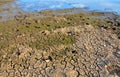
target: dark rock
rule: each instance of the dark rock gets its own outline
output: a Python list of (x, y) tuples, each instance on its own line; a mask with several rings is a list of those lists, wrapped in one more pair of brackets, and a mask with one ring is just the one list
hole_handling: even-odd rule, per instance
[(41, 28), (38, 26), (33, 26), (36, 28)]
[(86, 23), (86, 25), (89, 25), (89, 23)]
[(51, 56), (48, 56), (48, 58), (51, 62), (53, 60)]
[(15, 53), (19, 56), (21, 54), (19, 50)]
[(20, 30), (18, 29), (15, 31), (18, 32)]
[(118, 36), (118, 39), (120, 39), (120, 36)]
[(116, 28), (112, 28), (112, 30), (116, 30)]
[(47, 24), (48, 27), (51, 25)]
[(72, 54), (77, 54), (77, 52), (78, 51), (74, 50), (73, 49)]
[(108, 29), (108, 27), (107, 26), (103, 26), (104, 29)]
[(29, 28), (29, 26), (26, 26), (26, 28)]

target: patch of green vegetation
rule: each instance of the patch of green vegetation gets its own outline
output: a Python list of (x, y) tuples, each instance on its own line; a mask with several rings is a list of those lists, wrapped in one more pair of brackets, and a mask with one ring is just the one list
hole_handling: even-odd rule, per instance
[[(39, 32), (46, 30), (50, 31), (50, 32), (55, 30), (58, 29), (66, 27), (67, 29), (67, 27), (83, 25), (87, 25), (91, 24), (92, 25), (96, 28), (100, 27), (109, 28), (113, 30), (118, 36), (119, 38), (120, 36), (120, 27), (114, 26), (113, 27), (112, 23), (109, 23), (103, 18), (98, 17), (103, 15), (103, 13), (94, 12), (92, 13), (87, 13), (81, 12), (79, 13), (73, 14), (59, 15), (51, 16), (40, 18), (29, 18), (29, 17), (25, 19), (11, 20), (12, 21), (2, 22), (0, 24), (0, 39), (4, 39), (0, 41), (1, 45), (0, 46), (1, 49), (4, 48), (8, 47), (10, 44), (12, 40), (13, 42), (15, 38), (20, 35), (25, 34), (31, 35), (34, 39), (36, 41), (30, 41), (26, 39), (31, 39), (30, 36), (26, 36), (16, 39), (20, 41), (19, 42), (23, 43), (30, 44), (30, 48), (31, 47), (39, 49), (46, 49), (44, 48), (49, 47), (55, 45), (62, 45), (60, 44), (66, 45), (75, 43), (75, 41), (74, 36), (70, 36), (63, 34), (56, 34), (52, 35), (52, 34), (47, 35), (43, 35)], [(22, 39), (23, 37), (24, 39), (24, 40)]]
[(73, 47), (69, 46), (66, 47), (58, 51), (56, 50), (55, 52), (51, 52), (50, 55), (53, 59), (58, 60), (59, 60), (59, 61), (63, 59), (67, 56), (69, 61), (72, 57), (73, 58), (74, 55), (75, 57), (75, 54), (71, 52), (74, 51)]
[(38, 36), (36, 40), (35, 41), (31, 41), (30, 46), (30, 47), (39, 49), (43, 49), (43, 50), (52, 46), (66, 45), (69, 45), (70, 43), (70, 45), (74, 43), (75, 43), (75, 38), (73, 36), (69, 36), (64, 34), (52, 34), (54, 35), (42, 36)]

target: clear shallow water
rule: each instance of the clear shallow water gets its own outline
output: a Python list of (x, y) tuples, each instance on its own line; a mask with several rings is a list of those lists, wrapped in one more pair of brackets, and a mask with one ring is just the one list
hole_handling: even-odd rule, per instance
[(53, 10), (63, 9), (72, 8), (86, 8), (90, 10), (93, 10), (105, 12), (114, 12), (120, 14), (120, 0), (17, 0), (16, 2), (23, 11), (28, 12), (34, 12), (44, 10), (50, 9)]

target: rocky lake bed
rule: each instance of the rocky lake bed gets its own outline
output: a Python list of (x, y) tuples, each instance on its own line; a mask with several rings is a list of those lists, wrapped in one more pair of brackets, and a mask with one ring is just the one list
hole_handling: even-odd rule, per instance
[[(109, 12), (105, 12), (87, 11), (82, 9), (74, 8), (72, 9), (57, 10), (55, 11), (51, 10), (47, 10), (33, 13), (29, 13), (23, 12), (19, 9), (16, 10), (20, 10), (13, 15), (9, 14), (7, 18), (11, 18), (6, 20), (6, 16), (0, 17), (0, 72), (0, 77), (120, 77), (120, 16), (116, 14)], [(4, 11), (3, 9), (0, 9), (0, 13)], [(9, 12), (11, 10), (5, 9)]]

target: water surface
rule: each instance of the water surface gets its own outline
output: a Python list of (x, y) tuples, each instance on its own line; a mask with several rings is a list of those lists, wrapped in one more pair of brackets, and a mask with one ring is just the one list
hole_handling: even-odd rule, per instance
[(44, 10), (50, 9), (51, 10), (65, 9), (70, 8), (86, 8), (90, 10), (100, 11), (105, 12), (112, 12), (119, 13), (120, 15), (120, 0), (17, 0), (16, 2), (19, 7), (25, 12), (34, 12)]

